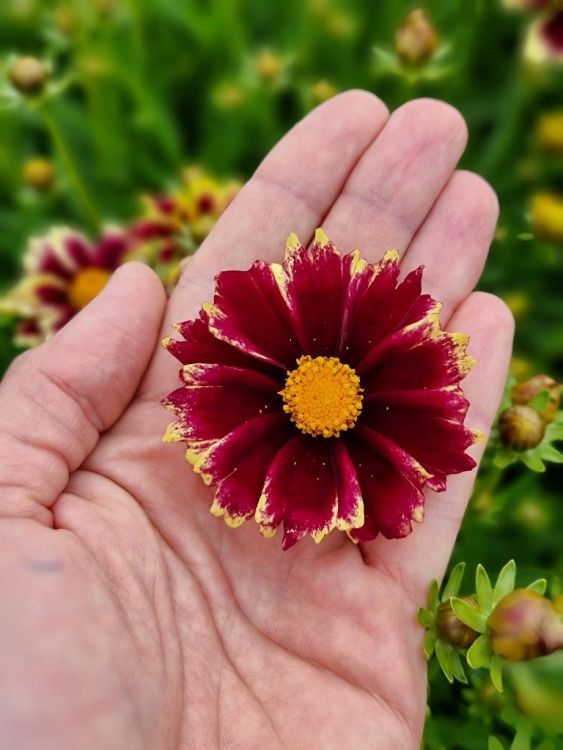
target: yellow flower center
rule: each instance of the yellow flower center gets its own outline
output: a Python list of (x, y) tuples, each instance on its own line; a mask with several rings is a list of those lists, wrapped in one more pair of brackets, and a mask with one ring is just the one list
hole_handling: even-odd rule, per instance
[(315, 436), (336, 437), (343, 431), (353, 428), (362, 409), (362, 391), (359, 378), (354, 369), (343, 363), (337, 357), (319, 357), (302, 356), (297, 361), (298, 367), (288, 373), (284, 389), (280, 393), (285, 403), (283, 409), (302, 432)]
[(90, 267), (82, 270), (75, 276), (70, 285), (68, 292), (68, 298), (71, 305), (77, 310), (81, 310), (95, 298), (100, 293), (107, 283), (112, 273), (105, 269), (94, 267)]

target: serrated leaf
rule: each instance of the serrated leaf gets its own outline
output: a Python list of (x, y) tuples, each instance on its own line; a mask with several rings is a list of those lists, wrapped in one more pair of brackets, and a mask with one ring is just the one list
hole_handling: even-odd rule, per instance
[(490, 666), (490, 672), (491, 680), (494, 686), (498, 692), (502, 692), (503, 690), (502, 669), (503, 671), (503, 661), (501, 657), (495, 654), (491, 659)]
[(446, 602), (452, 597), (457, 595), (459, 591), (464, 573), (465, 567), (465, 563), (460, 561), (452, 570), (449, 577), (441, 597), (441, 602)]
[(439, 604), (439, 585), (436, 579), (433, 579), (430, 584), (429, 588), (428, 597), (428, 609), (434, 612)]
[(536, 410), (542, 414), (548, 405), (550, 398), (550, 394), (548, 390), (544, 389), (536, 394), (533, 399), (529, 402), (528, 406), (529, 406)]
[(426, 628), (432, 628), (434, 624), (435, 620), (435, 615), (426, 608), (420, 607), (417, 613), (417, 619), (420, 625)]
[(493, 607), (503, 598), (514, 589), (516, 572), (516, 564), (514, 560), (509, 560), (501, 570), (497, 579), (493, 595)]
[(543, 596), (546, 590), (547, 586), (547, 579), (541, 578), (536, 580), (529, 584), (526, 588), (539, 594)]
[(538, 473), (543, 473), (546, 469), (545, 465), (538, 452), (532, 452), (528, 451), (521, 454), (520, 458), (523, 463), (531, 470)]
[(563, 454), (552, 445), (548, 444), (540, 446), (539, 452), (540, 456), (543, 460), (548, 461), (552, 463), (563, 463)]
[(476, 570), (476, 597), (482, 610), (487, 613), (491, 612), (493, 596), (493, 589), (488, 575), (483, 565), (479, 563)]
[(486, 635), (482, 635), (476, 639), (467, 652), (466, 658), (469, 666), (474, 669), (478, 669), (488, 664), (492, 654), (492, 649), (489, 640)]
[(488, 742), (488, 750), (505, 750), (504, 746), (496, 737), (492, 736), (490, 736)]
[(475, 606), (457, 597), (453, 597), (451, 600), (451, 605), (454, 612), (459, 619), (467, 626), (479, 633), (484, 633), (486, 629), (486, 621), (487, 617)]
[(425, 634), (423, 641), (423, 651), (425, 656), (428, 661), (434, 652), (437, 636), (436, 632), (432, 630), (428, 630)]
[(454, 649), (452, 657), (452, 667), (453, 675), (455, 679), (462, 683), (467, 684), (468, 682), (461, 660), (459, 651), (455, 650)]
[(446, 677), (451, 684), (454, 680), (453, 671), (453, 653), (455, 653), (453, 647), (440, 639), (437, 639), (435, 645), (435, 653), (441, 668)]

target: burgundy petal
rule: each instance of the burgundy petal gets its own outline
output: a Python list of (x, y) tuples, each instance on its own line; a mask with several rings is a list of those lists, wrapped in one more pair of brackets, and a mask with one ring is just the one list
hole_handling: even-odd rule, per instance
[(283, 549), (288, 549), (306, 534), (310, 534), (318, 542), (335, 527), (338, 508), (337, 486), (331, 464), (330, 451), (326, 441), (297, 435), (284, 445), (275, 457), (268, 470), (263, 490), (256, 512), (256, 519), (261, 525), (276, 528), (283, 520), (284, 526)]
[(110, 232), (103, 235), (92, 257), (92, 264), (110, 270), (114, 270), (122, 263), (125, 255), (129, 249), (129, 241), (125, 234), (114, 232)]
[(220, 364), (204, 363), (186, 364), (181, 371), (180, 376), (184, 383), (189, 386), (215, 386), (238, 387), (265, 392), (273, 396), (279, 392), (281, 386), (279, 381), (272, 377), (259, 371)]
[(262, 360), (286, 369), (293, 366), (300, 353), (293, 329), (289, 310), (280, 290), (281, 267), (258, 261), (247, 271), (230, 271), (219, 274), (216, 280), (216, 292), (213, 305), (206, 308), (209, 318), (209, 328), (214, 335), (243, 352)]
[(65, 304), (67, 300), (67, 290), (57, 284), (41, 283), (34, 290), (38, 299), (42, 304), (51, 305), (56, 305)]
[(406, 476), (392, 463), (384, 458), (357, 435), (351, 435), (345, 441), (356, 467), (364, 501), (365, 523), (363, 527), (349, 531), (349, 536), (355, 541), (368, 541), (376, 537), (379, 532), (388, 538), (399, 538), (410, 534), (412, 520), (419, 522), (423, 519), (424, 497), (420, 489), (412, 484)]

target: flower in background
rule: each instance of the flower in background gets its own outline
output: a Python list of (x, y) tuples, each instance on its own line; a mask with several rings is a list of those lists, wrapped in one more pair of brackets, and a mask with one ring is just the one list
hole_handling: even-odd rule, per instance
[(406, 64), (417, 66), (425, 63), (433, 56), (437, 49), (439, 38), (435, 28), (422, 8), (417, 8), (410, 13), (395, 32), (395, 50), (400, 59)]
[(537, 140), (541, 148), (548, 152), (563, 155), (563, 109), (544, 113), (539, 117), (536, 127)]
[(44, 62), (34, 57), (29, 56), (16, 59), (11, 66), (8, 73), (10, 81), (18, 91), (26, 96), (30, 96), (37, 95), (41, 93), (49, 77), (50, 71), (49, 67)]
[(81, 234), (68, 228), (54, 228), (47, 235), (32, 239), (24, 260), (24, 279), (0, 301), (0, 310), (21, 319), (16, 335), (16, 342), (25, 345), (35, 345), (48, 338), (62, 327), (103, 289), (115, 269), (122, 263), (129, 248), (128, 237), (121, 232), (111, 229), (106, 230), (99, 241), (93, 244)]
[(240, 83), (234, 80), (227, 80), (220, 82), (213, 92), (213, 100), (216, 107), (221, 110), (226, 111), (231, 111), (238, 110), (245, 102), (247, 98), (247, 91)]
[(563, 241), (563, 196), (547, 191), (542, 191), (533, 195), (530, 204), (530, 219), (533, 231), (540, 238), (552, 241)]
[(40, 157), (35, 157), (25, 163), (22, 172), (24, 180), (29, 186), (41, 191), (46, 191), (52, 186), (55, 174), (52, 162), (46, 158)]
[(550, 1), (551, 0), (502, 0), (502, 4), (504, 8), (510, 11), (521, 11), (541, 9), (547, 7)]
[(534, 20), (528, 29), (525, 40), (523, 53), (525, 61), (532, 65), (559, 64), (563, 63), (563, 9), (557, 9), (552, 11), (547, 11)]
[(206, 483), (218, 486), (210, 511), (234, 527), (253, 517), (265, 536), (272, 536), (280, 525), (284, 525), (283, 549), (288, 549), (308, 533), (318, 542), (334, 529), (344, 530), (356, 542), (370, 541), (380, 533), (391, 539), (409, 535), (412, 521), (423, 521), (425, 487), (445, 491), (447, 476), (472, 469), (476, 462), (464, 452), (477, 440), (476, 432), (462, 425), (469, 405), (458, 385), (475, 362), (466, 354), (467, 336), (443, 332), (439, 322), (441, 304), (421, 291), (422, 268), (415, 269), (399, 284), (399, 253), (390, 250), (379, 263), (369, 264), (356, 251), (342, 257), (320, 229), (310, 250), (291, 234), (283, 265), (257, 261), (248, 271), (228, 271), (217, 275), (214, 304), (204, 305), (199, 318), (176, 326), (184, 340), (165, 339), (164, 346), (182, 363), (181, 386), (162, 401), (175, 416), (163, 439), (187, 444), (187, 459)]
[(337, 94), (338, 90), (334, 84), (325, 79), (321, 79), (311, 86), (311, 95), (315, 104), (323, 103)]
[(261, 52), (258, 53), (254, 60), (254, 67), (260, 81), (267, 83), (274, 83), (279, 80), (285, 68), (285, 60), (278, 54), (268, 48), (264, 48)]
[(147, 263), (157, 272), (168, 288), (175, 283), (182, 260), (194, 253), (240, 188), (240, 183), (233, 180), (220, 180), (195, 165), (184, 169), (182, 176), (182, 183), (179, 189), (167, 196), (157, 197), (145, 197), (144, 202), (145, 209), (143, 218), (133, 224), (129, 231), (132, 247), (132, 256)]

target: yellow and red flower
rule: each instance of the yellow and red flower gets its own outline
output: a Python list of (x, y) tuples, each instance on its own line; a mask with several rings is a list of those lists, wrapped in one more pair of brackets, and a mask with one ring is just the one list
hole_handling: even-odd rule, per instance
[(527, 33), (524, 46), (524, 59), (533, 65), (556, 64), (563, 64), (563, 9), (557, 8), (541, 14), (530, 26)]
[(102, 290), (113, 272), (123, 261), (129, 249), (129, 240), (125, 234), (115, 229), (107, 229), (98, 242), (93, 245), (83, 234), (67, 228), (54, 228), (47, 235), (32, 239), (24, 260), (24, 279), (2, 300), (1, 309), (19, 317), (21, 321), (16, 332), (16, 343), (26, 346), (37, 345), (61, 328)]
[(475, 362), (466, 354), (467, 336), (444, 332), (439, 325), (440, 303), (421, 291), (421, 267), (399, 282), (399, 254), (390, 250), (380, 262), (371, 265), (356, 252), (341, 256), (320, 229), (310, 250), (302, 247), (294, 234), (289, 238), (286, 259), (281, 265), (256, 261), (248, 271), (228, 271), (217, 275), (214, 304), (204, 305), (198, 319), (177, 325), (182, 340), (165, 339), (164, 345), (183, 365), (180, 375), (183, 384), (162, 402), (176, 417), (163, 439), (187, 443), (187, 458), (206, 483), (217, 486), (211, 512), (235, 527), (254, 516), (263, 534), (270, 537), (283, 522), (283, 549), (287, 549), (308, 533), (318, 542), (334, 528), (346, 531), (354, 541), (370, 541), (380, 533), (389, 538), (403, 537), (411, 531), (411, 521), (423, 521), (424, 487), (444, 491), (447, 475), (472, 469), (476, 464), (465, 452), (477, 435), (462, 424), (469, 404), (458, 385)]

